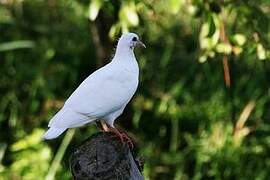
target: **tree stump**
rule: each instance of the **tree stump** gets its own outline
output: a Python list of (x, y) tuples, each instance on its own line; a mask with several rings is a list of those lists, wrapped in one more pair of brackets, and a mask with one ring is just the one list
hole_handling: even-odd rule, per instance
[(72, 174), (75, 180), (138, 180), (142, 180), (144, 179), (140, 171), (143, 165), (133, 157), (133, 154), (127, 144), (122, 144), (118, 137), (111, 133), (107, 132), (101, 132), (103, 133), (98, 133), (89, 138), (85, 141), (72, 153), (70, 162), (70, 166)]

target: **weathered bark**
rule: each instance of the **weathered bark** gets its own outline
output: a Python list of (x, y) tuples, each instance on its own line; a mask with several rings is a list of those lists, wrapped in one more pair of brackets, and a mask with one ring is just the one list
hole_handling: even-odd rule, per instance
[(144, 179), (141, 174), (139, 169), (143, 169), (141, 163), (135, 161), (131, 151), (127, 144), (122, 144), (118, 137), (111, 133), (105, 132), (103, 133), (98, 133), (94, 135), (81, 144), (78, 148), (76, 148), (71, 157), (70, 164), (71, 169), (73, 176), (75, 180), (109, 180), (129, 180), (127, 179), (135, 180), (139, 180)]

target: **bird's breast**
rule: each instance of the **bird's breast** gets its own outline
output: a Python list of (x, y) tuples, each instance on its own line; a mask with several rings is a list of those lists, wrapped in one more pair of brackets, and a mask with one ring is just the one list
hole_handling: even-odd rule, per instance
[(137, 88), (138, 84), (138, 76), (139, 78), (138, 74), (132, 72), (126, 71), (122, 71), (118, 73), (116, 79), (119, 82), (120, 86), (124, 87), (125, 88)]

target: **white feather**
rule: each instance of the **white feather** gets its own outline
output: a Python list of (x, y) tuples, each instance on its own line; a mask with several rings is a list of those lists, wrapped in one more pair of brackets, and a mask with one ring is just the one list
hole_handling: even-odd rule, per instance
[(43, 135), (43, 138), (46, 140), (53, 139), (57, 137), (61, 134), (67, 129), (65, 128), (60, 128), (50, 127), (47, 132)]

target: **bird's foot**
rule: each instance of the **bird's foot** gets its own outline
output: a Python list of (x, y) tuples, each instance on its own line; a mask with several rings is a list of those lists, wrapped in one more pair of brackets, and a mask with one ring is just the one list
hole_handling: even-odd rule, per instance
[(119, 137), (123, 145), (124, 143), (125, 145), (125, 141), (126, 142), (132, 150), (134, 147), (134, 145), (132, 139), (124, 132), (120, 132), (118, 129), (114, 128), (110, 128), (111, 132), (113, 132), (115, 135), (115, 137)]
[(122, 132), (121, 135), (123, 140), (126, 141), (130, 148), (133, 149), (134, 147), (133, 141), (132, 140), (126, 133)]

